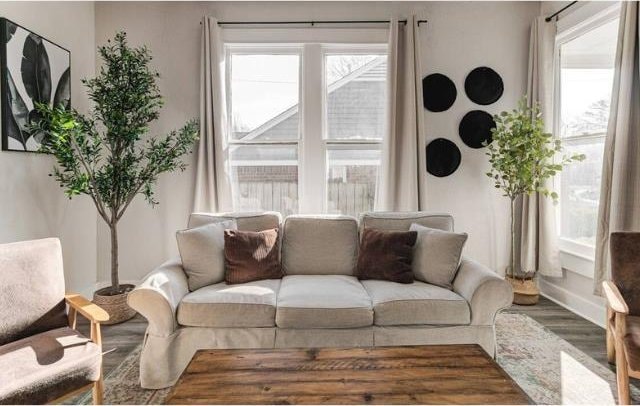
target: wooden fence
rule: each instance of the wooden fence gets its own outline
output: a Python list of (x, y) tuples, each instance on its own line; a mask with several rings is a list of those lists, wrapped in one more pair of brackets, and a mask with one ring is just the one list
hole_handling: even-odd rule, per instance
[[(271, 182), (265, 181), (255, 182), (239, 181), (236, 205), (241, 210), (269, 210), (278, 211), (284, 216), (298, 212), (298, 185), (294, 182)], [(375, 194), (375, 185), (370, 183), (355, 183), (329, 182), (327, 186), (328, 199), (327, 212), (356, 216), (365, 211), (372, 211)]]

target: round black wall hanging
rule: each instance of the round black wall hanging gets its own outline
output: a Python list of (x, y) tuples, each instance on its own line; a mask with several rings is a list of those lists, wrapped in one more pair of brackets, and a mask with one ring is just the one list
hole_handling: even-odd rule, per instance
[(492, 142), (492, 138), (491, 129), (497, 127), (491, 115), (484, 111), (478, 110), (474, 110), (467, 113), (462, 119), (459, 125), (459, 134), (464, 143), (471, 148), (483, 148), (485, 142), (488, 144)]
[(433, 112), (441, 112), (450, 108), (456, 100), (457, 92), (455, 85), (446, 75), (435, 73), (427, 76), (422, 80), (423, 92), (423, 104), (426, 109)]
[(439, 177), (445, 177), (450, 175), (456, 171), (460, 164), (461, 160), (461, 154), (459, 148), (451, 141), (443, 138), (439, 138), (430, 142), (426, 148), (426, 159), (427, 171), (434, 176)]
[(481, 105), (488, 105), (494, 103), (502, 96), (504, 89), (504, 85), (501, 76), (491, 68), (487, 67), (479, 67), (472, 70), (467, 76), (465, 82), (465, 91), (470, 100)]

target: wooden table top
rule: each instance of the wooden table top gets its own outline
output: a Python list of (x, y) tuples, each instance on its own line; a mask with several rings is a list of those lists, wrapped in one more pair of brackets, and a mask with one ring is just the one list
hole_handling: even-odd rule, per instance
[(199, 350), (195, 355), (167, 399), (167, 404), (529, 404), (531, 400), (494, 360), (479, 345), (437, 345), (364, 348)]

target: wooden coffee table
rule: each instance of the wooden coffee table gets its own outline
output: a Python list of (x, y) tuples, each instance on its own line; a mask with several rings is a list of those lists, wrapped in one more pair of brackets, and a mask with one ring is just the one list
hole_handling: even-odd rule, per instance
[(167, 404), (529, 404), (531, 400), (491, 357), (479, 345), (439, 345), (365, 348), (281, 349), (255, 350), (202, 350), (197, 352), (167, 399)]

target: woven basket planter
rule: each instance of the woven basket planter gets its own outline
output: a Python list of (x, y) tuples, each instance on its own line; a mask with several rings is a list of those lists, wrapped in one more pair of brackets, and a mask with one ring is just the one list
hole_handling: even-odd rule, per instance
[(539, 289), (535, 279), (524, 279), (512, 278), (507, 276), (506, 279), (512, 285), (514, 295), (513, 302), (514, 304), (523, 305), (534, 305), (538, 303), (539, 299)]
[(116, 295), (110, 295), (110, 287), (107, 287), (94, 292), (93, 299), (93, 303), (94, 303), (102, 308), (108, 313), (110, 317), (108, 321), (103, 323), (109, 325), (121, 323), (132, 318), (136, 315), (136, 311), (127, 305), (127, 301), (128, 293), (136, 286), (128, 284), (126, 285), (120, 285), (124, 292)]

